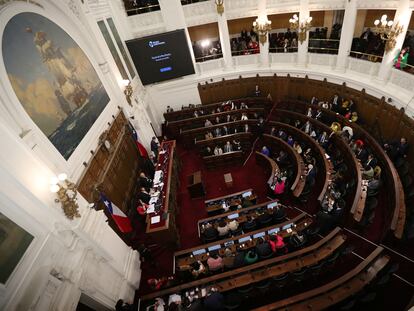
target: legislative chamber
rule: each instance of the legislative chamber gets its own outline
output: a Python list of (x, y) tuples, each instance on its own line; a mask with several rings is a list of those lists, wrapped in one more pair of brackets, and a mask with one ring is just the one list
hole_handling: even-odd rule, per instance
[(0, 127), (0, 310), (13, 311), (75, 310), (80, 311), (168, 311), (329, 310), (341, 311), (414, 310), (414, 27), (414, 0), (37, 0), (14, 1), (0, 1), (1, 66)]

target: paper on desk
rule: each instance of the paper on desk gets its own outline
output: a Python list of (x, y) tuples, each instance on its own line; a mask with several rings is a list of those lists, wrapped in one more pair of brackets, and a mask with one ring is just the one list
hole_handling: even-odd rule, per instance
[(154, 213), (155, 212), (155, 208), (154, 204), (151, 204), (148, 208), (146, 212), (149, 213)]
[(159, 183), (162, 176), (162, 170), (157, 170), (156, 172), (155, 170), (153, 182), (154, 184), (155, 185)]
[(151, 224), (155, 224), (160, 222), (160, 216), (153, 216), (155, 217), (151, 217)]
[(154, 204), (158, 201), (158, 197), (151, 197), (150, 201), (149, 202), (150, 206), (152, 204)]

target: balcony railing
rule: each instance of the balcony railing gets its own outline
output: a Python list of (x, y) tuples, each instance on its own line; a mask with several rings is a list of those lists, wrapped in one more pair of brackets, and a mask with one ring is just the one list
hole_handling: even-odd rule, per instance
[(258, 49), (251, 49), (237, 50), (233, 50), (232, 52), (232, 56), (251, 55), (249, 54), (259, 54), (260, 52), (260, 47), (256, 48)]
[(134, 15), (146, 13), (160, 10), (160, 5), (158, 4), (147, 4), (149, 5), (138, 6), (134, 7), (134, 6), (125, 7), (126, 12), (128, 16), (132, 16)]
[(215, 59), (218, 59), (223, 57), (223, 54), (222, 53), (219, 53), (215, 54), (202, 56), (195, 58), (195, 61), (198, 62), (203, 62)]
[(184, 5), (195, 3), (208, 1), (210, 0), (181, 0), (181, 4)]
[(404, 68), (397, 68), (394, 66), (395, 69), (406, 72), (412, 74), (414, 74), (414, 65), (406, 64), (402, 67)]
[(270, 47), (269, 50), (270, 53), (293, 53), (298, 51), (298, 48), (296, 47)]
[(373, 54), (371, 54), (354, 51), (351, 51), (349, 56), (352, 57), (361, 59), (366, 60), (372, 62), (381, 62), (383, 57), (384, 56)]
[(308, 52), (312, 53), (329, 54), (338, 54), (339, 44), (340, 40), (334, 39), (317, 39), (311, 38), (313, 39), (309, 39), (308, 50)]

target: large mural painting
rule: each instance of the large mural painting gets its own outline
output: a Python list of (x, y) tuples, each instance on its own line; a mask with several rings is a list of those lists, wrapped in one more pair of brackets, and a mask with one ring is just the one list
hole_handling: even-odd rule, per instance
[(110, 100), (95, 70), (85, 54), (73, 39), (60, 27), (48, 19), (38, 14), (26, 12), (16, 15), (8, 22), (4, 30), (2, 41), (2, 50), (5, 67), (13, 89), (26, 112), (62, 155), (65, 159), (69, 158), (101, 113)]

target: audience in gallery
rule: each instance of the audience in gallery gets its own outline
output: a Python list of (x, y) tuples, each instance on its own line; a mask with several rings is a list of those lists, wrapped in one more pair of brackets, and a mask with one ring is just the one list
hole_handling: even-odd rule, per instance
[(232, 54), (233, 56), (237, 55), (241, 55), (256, 54), (260, 53), (260, 46), (258, 42), (258, 36), (257, 34), (252, 27), (249, 33), (244, 28), (241, 32), (240, 37), (234, 38), (231, 39), (231, 46)]
[(224, 266), (223, 262), (223, 258), (219, 256), (217, 252), (212, 252), (207, 260), (207, 264), (210, 272), (214, 272), (222, 270), (223, 266)]

